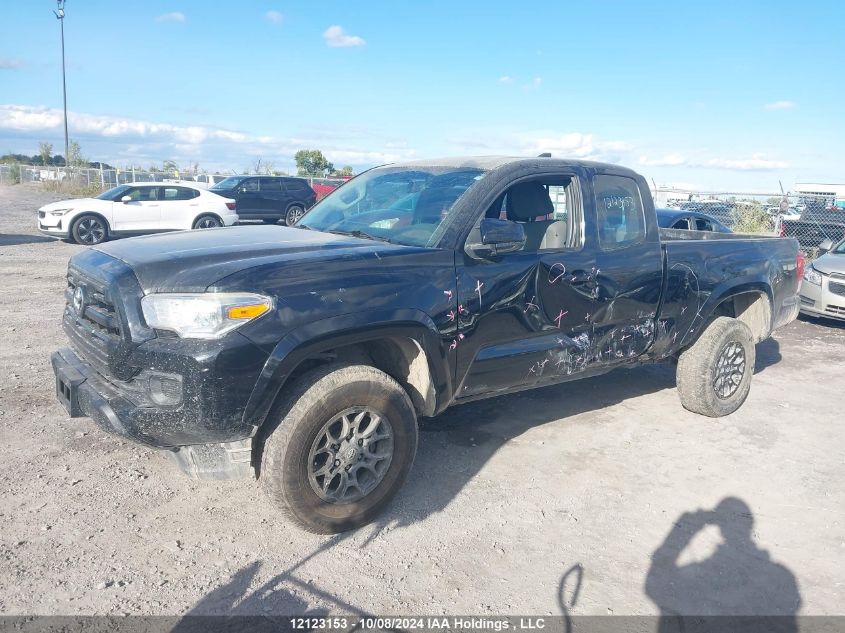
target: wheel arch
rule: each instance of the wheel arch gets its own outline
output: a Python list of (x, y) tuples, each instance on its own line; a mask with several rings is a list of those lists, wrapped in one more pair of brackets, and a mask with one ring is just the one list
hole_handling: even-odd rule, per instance
[(301, 375), (318, 365), (340, 361), (355, 362), (372, 366), (395, 378), (408, 394), (419, 416), (432, 416), (444, 409), (450, 398), (439, 394), (451, 394), (452, 384), (445, 348), (432, 322), (426, 323), (419, 312), (416, 319), (401, 322), (371, 321), (360, 327), (343, 327), (344, 317), (335, 317), (304, 326), (288, 334), (278, 343), (268, 359), (244, 410), (244, 422), (258, 431), (263, 424), (272, 406), (283, 390)]
[[(749, 282), (735, 285), (727, 288), (712, 301), (709, 309), (704, 312), (704, 324), (708, 323), (714, 318), (720, 316), (726, 316), (740, 320), (747, 325), (753, 334), (755, 343), (765, 340), (771, 333), (773, 329), (773, 300), (771, 287), (761, 282)], [(702, 324), (700, 332), (705, 328)]]
[(193, 229), (199, 219), (206, 216), (210, 216), (214, 218), (219, 221), (221, 225), (225, 225), (225, 224), (222, 218), (218, 213), (211, 211), (204, 211), (199, 213), (195, 216), (191, 222), (191, 229)]
[(73, 231), (77, 223), (86, 216), (94, 216), (101, 220), (105, 224), (106, 232), (106, 239), (110, 237), (112, 233), (111, 223), (103, 213), (98, 211), (80, 211), (73, 216), (69, 221), (67, 229), (69, 239), (76, 240), (73, 236)]

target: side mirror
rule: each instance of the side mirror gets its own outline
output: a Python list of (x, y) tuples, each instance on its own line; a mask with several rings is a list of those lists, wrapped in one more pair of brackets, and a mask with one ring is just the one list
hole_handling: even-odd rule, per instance
[(819, 253), (825, 253), (831, 250), (833, 246), (832, 240), (826, 239), (820, 243), (818, 247)]
[(468, 237), (464, 249), (467, 255), (474, 259), (481, 260), (520, 250), (525, 246), (526, 237), (522, 224), (510, 221), (490, 218), (483, 218), (478, 227), (473, 228)]
[(125, 195), (120, 199), (122, 203), (126, 204), (127, 203), (131, 202), (132, 200), (131, 196), (127, 195)]

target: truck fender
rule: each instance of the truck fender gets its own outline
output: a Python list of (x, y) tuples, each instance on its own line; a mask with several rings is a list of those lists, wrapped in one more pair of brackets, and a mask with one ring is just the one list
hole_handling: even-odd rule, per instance
[[(268, 358), (244, 410), (243, 422), (253, 427), (253, 434), (261, 427), (278, 395), (299, 365), (307, 359), (316, 357), (339, 347), (378, 341), (395, 337), (409, 339), (415, 342), (427, 359), (429, 378), (435, 394), (452, 394), (452, 377), (449, 369), (448, 351), (433, 321), (427, 314), (415, 309), (375, 310), (335, 316), (305, 324), (287, 333), (275, 347)], [(423, 414), (432, 415), (449, 401), (449, 397), (437, 398)]]
[(772, 287), (764, 280), (744, 278), (746, 279), (732, 279), (716, 286), (698, 312), (699, 318), (695, 319), (691, 329), (690, 336), (686, 337), (685, 343), (692, 344), (697, 339), (714, 316), (718, 316), (719, 307), (741, 295), (756, 294), (765, 298), (767, 313), (765, 319), (759, 314), (748, 310), (734, 316), (747, 323), (755, 337), (755, 342), (760, 342), (769, 336), (773, 328), (774, 310)]

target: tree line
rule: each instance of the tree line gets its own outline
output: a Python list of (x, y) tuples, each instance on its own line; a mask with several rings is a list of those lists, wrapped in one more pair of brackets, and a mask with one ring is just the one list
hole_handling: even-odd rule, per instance
[[(29, 155), (10, 152), (0, 156), (0, 164), (23, 164), (42, 166), (115, 169), (106, 162), (91, 161), (83, 157), (81, 147), (77, 141), (71, 140), (68, 147), (69, 161), (61, 154), (53, 154), (53, 144), (40, 141), (37, 154)], [(355, 174), (352, 166), (347, 165), (337, 169), (323, 154), (320, 149), (305, 149), (295, 152), (297, 175), (349, 177)], [(149, 166), (149, 171), (200, 173), (199, 163), (194, 162), (188, 169), (180, 169), (175, 160), (165, 160), (160, 167), (154, 164)], [(247, 172), (271, 174), (278, 174), (271, 162), (263, 162), (259, 158)]]

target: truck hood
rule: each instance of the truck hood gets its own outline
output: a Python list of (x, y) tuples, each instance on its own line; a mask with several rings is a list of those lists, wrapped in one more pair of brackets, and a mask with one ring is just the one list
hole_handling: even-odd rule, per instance
[(252, 267), (281, 262), (314, 261), (384, 252), (404, 247), (371, 240), (314, 231), (278, 226), (249, 225), (215, 229), (183, 231), (118, 240), (92, 248), (124, 262), (132, 268), (145, 294), (160, 292), (202, 292), (227, 276)]
[(836, 273), (845, 274), (845, 254), (826, 253), (812, 262), (812, 266), (818, 271), (825, 274)]

